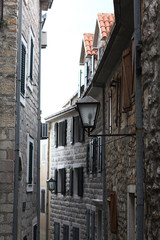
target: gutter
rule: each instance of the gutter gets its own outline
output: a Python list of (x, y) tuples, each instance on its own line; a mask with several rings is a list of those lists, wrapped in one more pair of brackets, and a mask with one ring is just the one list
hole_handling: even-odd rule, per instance
[(42, 7), (40, 2), (40, 9), (39, 16), (40, 20), (39, 25), (39, 73), (38, 84), (39, 88), (38, 95), (38, 120), (38, 125), (37, 142), (37, 218), (38, 236), (38, 240), (40, 239), (40, 129), (41, 123), (40, 112), (40, 104), (41, 86), (41, 41), (42, 23)]
[[(102, 137), (102, 173), (103, 189), (103, 239), (106, 240), (108, 239), (108, 232), (106, 231), (107, 227), (107, 209), (106, 202), (107, 204), (106, 195), (106, 166), (105, 161), (106, 161), (105, 144), (105, 137)], [(105, 88), (102, 88), (102, 133), (105, 134)]]
[(134, 0), (134, 30), (135, 28), (134, 35), (134, 39), (135, 47), (134, 45), (135, 59), (135, 95), (136, 117), (136, 161), (137, 183), (137, 240), (143, 240), (144, 236), (143, 222), (144, 214), (144, 199), (143, 180), (143, 136), (142, 127), (143, 123), (142, 118), (142, 96), (141, 75), (141, 50), (140, 52), (141, 44), (140, 46), (141, 40), (141, 10), (140, 6), (141, 2), (140, 0)]
[(17, 240), (18, 224), (18, 185), (19, 165), (19, 154), (20, 134), (20, 98), (21, 78), (21, 63), (20, 65), (21, 59), (21, 43), (22, 23), (22, 1), (24, 0), (19, 0), (19, 10), (18, 35), (18, 48), (19, 50), (17, 54), (17, 64), (18, 62), (17, 71), (16, 91), (16, 114), (15, 133), (15, 155), (14, 174), (14, 196), (13, 215), (13, 240)]

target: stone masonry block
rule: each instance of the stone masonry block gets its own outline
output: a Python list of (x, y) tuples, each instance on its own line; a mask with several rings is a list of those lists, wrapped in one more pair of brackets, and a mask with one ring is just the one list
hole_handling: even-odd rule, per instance
[(1, 165), (0, 172), (4, 171), (2, 172), (13, 172), (13, 162), (12, 161), (8, 161), (4, 160), (6, 161), (0, 161), (0, 167)]

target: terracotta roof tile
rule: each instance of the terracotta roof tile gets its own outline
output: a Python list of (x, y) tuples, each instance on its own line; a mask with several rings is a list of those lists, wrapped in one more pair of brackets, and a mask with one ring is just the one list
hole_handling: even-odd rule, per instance
[(101, 31), (103, 41), (104, 39), (105, 41), (108, 37), (113, 26), (115, 19), (114, 14), (112, 13), (98, 13), (98, 19)]
[(86, 55), (87, 57), (93, 55), (91, 54), (95, 54), (94, 53), (92, 49), (93, 44), (93, 40), (94, 34), (90, 33), (84, 33), (84, 43), (86, 51)]

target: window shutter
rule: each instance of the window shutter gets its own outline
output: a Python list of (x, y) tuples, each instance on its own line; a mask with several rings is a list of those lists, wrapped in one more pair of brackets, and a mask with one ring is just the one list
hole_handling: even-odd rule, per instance
[(102, 137), (98, 137), (97, 142), (98, 149), (97, 150), (97, 168), (98, 172), (101, 172), (102, 170)]
[(34, 224), (33, 231), (33, 240), (37, 240), (38, 238), (38, 228), (37, 223), (35, 226)]
[(88, 84), (88, 62), (86, 62), (84, 68), (84, 87), (86, 90), (86, 88)]
[(58, 192), (58, 170), (56, 169), (55, 168), (54, 177), (56, 181), (55, 190), (55, 194), (59, 193)]
[(63, 240), (69, 240), (69, 226), (65, 224), (63, 226)]
[(66, 140), (67, 134), (67, 120), (64, 120), (62, 123), (62, 146), (65, 146), (67, 142), (67, 138)]
[(92, 60), (92, 70), (91, 70), (93, 75), (94, 71), (95, 65), (95, 55), (93, 53), (92, 57), (91, 62)]
[(81, 84), (82, 80), (82, 70), (79, 71), (79, 75), (78, 88), (78, 97), (81, 97), (81, 86), (82, 82)]
[(54, 128), (54, 145), (56, 149), (58, 146), (58, 123), (55, 123)]
[(78, 196), (83, 196), (83, 167), (79, 167), (78, 170)]
[(133, 88), (132, 73), (132, 59), (131, 48), (129, 48), (125, 50), (122, 55), (122, 80), (123, 100), (123, 108), (124, 112), (127, 112), (131, 110), (131, 97)]
[(73, 144), (74, 144), (74, 117), (71, 117), (70, 122), (70, 143)]
[(96, 162), (97, 164), (97, 140), (95, 139), (93, 139), (93, 173), (96, 173), (97, 168), (96, 164), (97, 166)]
[(93, 173), (93, 159), (94, 153), (93, 149), (94, 149), (93, 145), (93, 141), (92, 139), (89, 145), (89, 169), (90, 173)]
[(87, 144), (86, 149), (86, 170), (88, 175), (89, 173), (89, 156), (90, 148), (89, 150), (90, 144)]
[(75, 227), (73, 227), (73, 238), (71, 239), (75, 240), (79, 240), (79, 228)]
[(41, 212), (44, 213), (45, 213), (45, 191), (43, 188), (41, 191)]
[(70, 196), (73, 196), (73, 168), (71, 168), (70, 171)]
[(99, 61), (102, 53), (102, 47), (99, 47), (98, 52), (98, 59)]
[(60, 240), (60, 224), (56, 222), (54, 224), (54, 240)]
[(91, 213), (91, 240), (95, 240), (95, 213), (93, 210)]
[(79, 142), (83, 142), (84, 140), (84, 129), (83, 129), (80, 117), (79, 116), (78, 121), (79, 121), (78, 126), (79, 124), (78, 129), (79, 133), (78, 134), (78, 140)]
[(86, 230), (87, 232), (86, 231), (87, 240), (90, 240), (90, 209), (87, 209), (86, 212)]
[(61, 177), (62, 175), (61, 184), (62, 182), (61, 189), (61, 193), (65, 195), (66, 193), (66, 170), (64, 167), (62, 170), (62, 174)]
[(121, 100), (122, 102), (121, 95), (121, 77), (118, 77), (117, 75), (116, 80), (116, 127), (120, 128), (121, 112), (122, 112), (121, 107)]
[(25, 73), (26, 69), (25, 71), (26, 65), (26, 48), (24, 44), (22, 42), (22, 48), (21, 52), (22, 50), (21, 57), (21, 92), (24, 96), (25, 92)]
[(33, 49), (34, 47), (33, 40), (31, 37), (31, 41), (30, 54), (30, 80), (33, 81)]
[(29, 169), (28, 174), (29, 172), (28, 177), (28, 184), (32, 184), (32, 169), (33, 155), (33, 143), (31, 142), (29, 142)]
[(112, 233), (116, 233), (117, 229), (117, 220), (116, 205), (116, 192), (111, 192), (111, 196), (110, 209), (111, 223), (111, 231)]
[(110, 91), (108, 97), (108, 131), (110, 135), (112, 132), (112, 91)]

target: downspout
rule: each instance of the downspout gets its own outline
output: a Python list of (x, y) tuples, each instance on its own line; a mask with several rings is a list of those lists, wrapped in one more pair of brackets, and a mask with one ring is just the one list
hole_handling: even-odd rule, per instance
[(21, 59), (21, 44), (22, 24), (22, 0), (19, 0), (19, 12), (18, 31), (18, 46), (17, 61), (18, 65), (17, 68), (17, 72), (16, 91), (16, 114), (15, 133), (15, 155), (14, 174), (14, 197), (13, 216), (13, 240), (17, 240), (18, 224), (18, 187), (19, 167), (19, 153), (20, 133), (20, 98), (21, 78), (21, 63), (20, 65)]
[(41, 85), (41, 40), (42, 22), (42, 9), (41, 4), (40, 2), (39, 23), (39, 75), (38, 84), (39, 88), (38, 95), (38, 127), (37, 144), (37, 217), (38, 235), (38, 240), (40, 239), (40, 127), (41, 123), (40, 112), (40, 103)]
[(143, 177), (143, 145), (142, 124), (142, 98), (141, 77), (141, 50), (140, 52), (141, 44), (140, 46), (141, 40), (141, 5), (140, 7), (141, 1), (139, 0), (134, 0), (134, 36), (135, 50), (134, 48), (135, 56), (135, 94), (136, 116), (136, 161), (137, 183), (137, 240), (143, 240), (144, 234), (143, 226), (144, 208)]
[[(106, 240), (108, 239), (106, 228), (107, 229), (106, 213), (107, 215), (106, 206), (106, 167), (105, 162), (106, 158), (105, 149), (105, 137), (102, 137), (102, 173), (103, 189), (103, 239)], [(102, 133), (105, 134), (105, 89), (103, 86), (102, 91)]]

